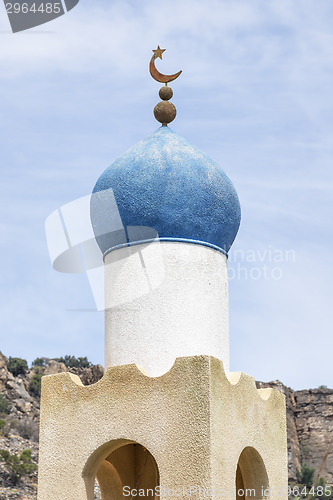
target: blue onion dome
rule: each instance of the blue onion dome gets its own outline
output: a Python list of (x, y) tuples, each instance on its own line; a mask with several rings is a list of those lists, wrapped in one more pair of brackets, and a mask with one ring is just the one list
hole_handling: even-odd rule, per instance
[(91, 199), (91, 222), (97, 242), (104, 255), (117, 248), (151, 241), (157, 238), (161, 241), (176, 241), (194, 243), (209, 246), (227, 254), (237, 234), (241, 217), (240, 204), (235, 188), (220, 166), (202, 152), (166, 126), (162, 126), (149, 136), (134, 146), (112, 164), (100, 177), (95, 185)]

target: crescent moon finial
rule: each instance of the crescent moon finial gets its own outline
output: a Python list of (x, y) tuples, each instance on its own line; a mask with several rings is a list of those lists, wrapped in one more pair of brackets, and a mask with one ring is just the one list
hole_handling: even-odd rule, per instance
[(182, 71), (179, 71), (179, 72), (172, 75), (165, 75), (159, 72), (156, 67), (155, 64), (155, 60), (158, 58), (162, 59), (162, 56), (163, 52), (167, 49), (161, 49), (158, 44), (157, 50), (153, 50), (153, 55), (150, 61), (150, 73), (153, 78), (157, 81), (166, 84), (178, 78)]
[(173, 121), (176, 116), (176, 109), (174, 105), (168, 101), (173, 97), (173, 92), (171, 88), (167, 86), (167, 82), (168, 83), (176, 79), (182, 72), (182, 71), (172, 75), (163, 75), (156, 69), (155, 64), (155, 60), (158, 58), (162, 59), (162, 54), (167, 49), (161, 49), (158, 44), (157, 50), (153, 50), (153, 55), (150, 61), (150, 72), (152, 77), (157, 81), (166, 84), (159, 91), (159, 95), (162, 101), (157, 104), (154, 109), (154, 115), (157, 121), (159, 121), (164, 126)]

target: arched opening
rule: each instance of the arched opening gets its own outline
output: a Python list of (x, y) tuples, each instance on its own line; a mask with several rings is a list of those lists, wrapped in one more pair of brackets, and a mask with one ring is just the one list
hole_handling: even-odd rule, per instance
[[(120, 500), (124, 498), (130, 499), (140, 497), (152, 500), (157, 499), (156, 488), (159, 484), (159, 474), (157, 465), (155, 459), (148, 450), (138, 443), (123, 440), (119, 440), (103, 446), (92, 455), (87, 464), (83, 475), (85, 478), (87, 487), (88, 499), (100, 498), (103, 500)], [(99, 487), (99, 491), (94, 491), (95, 478), (97, 479)]]
[(263, 461), (259, 453), (252, 447), (245, 447), (240, 455), (237, 466), (236, 475), (236, 500), (246, 500), (251, 499), (260, 500), (269, 498), (269, 483), (266, 469)]

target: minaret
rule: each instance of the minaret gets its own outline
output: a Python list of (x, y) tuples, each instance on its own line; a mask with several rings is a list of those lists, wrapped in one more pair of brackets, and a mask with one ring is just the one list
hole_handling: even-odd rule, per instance
[[(91, 198), (91, 219), (96, 239), (104, 255), (106, 292), (105, 374), (97, 384), (85, 387), (76, 375), (64, 373), (42, 377), (38, 500), (94, 500), (94, 486), (98, 480), (102, 500), (181, 497), (243, 500), (287, 500), (287, 453), (285, 399), (282, 394), (272, 389), (257, 389), (253, 378), (242, 373), (229, 373), (227, 255), (236, 235), (240, 221), (240, 207), (236, 192), (229, 179), (218, 165), (167, 126), (177, 113), (170, 101), (173, 92), (166, 84), (160, 91), (161, 102), (155, 107), (154, 114), (162, 126), (114, 162), (98, 179)], [(180, 72), (170, 76), (159, 73), (155, 66), (156, 57), (162, 57), (163, 50), (158, 47), (149, 63), (152, 77), (165, 84), (176, 79)], [(107, 227), (117, 227), (116, 231), (107, 231)]]
[[(225, 369), (229, 371), (229, 339), (227, 255), (237, 233), (240, 221), (240, 206), (237, 194), (231, 182), (219, 165), (167, 126), (176, 117), (176, 110), (170, 99), (174, 93), (167, 83), (181, 73), (169, 76), (158, 73), (154, 64), (155, 57), (162, 57), (162, 50), (158, 47), (153, 56), (150, 65), (152, 77), (166, 84), (158, 91), (162, 101), (155, 106), (154, 115), (162, 126), (115, 161), (99, 178), (93, 191), (91, 203), (91, 218), (97, 241), (103, 253), (105, 264), (106, 307), (105, 320), (105, 367), (134, 363), (140, 366), (150, 375), (160, 375), (169, 370), (177, 357), (204, 354), (213, 356), (223, 361)], [(125, 230), (105, 234), (103, 229), (115, 216), (116, 211), (120, 216)]]

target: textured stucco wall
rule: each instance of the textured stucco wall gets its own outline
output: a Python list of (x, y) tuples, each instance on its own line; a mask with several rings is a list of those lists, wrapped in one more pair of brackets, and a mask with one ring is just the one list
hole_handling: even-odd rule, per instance
[[(222, 362), (206, 355), (177, 359), (171, 370), (163, 376), (156, 378), (146, 377), (134, 364), (109, 368), (102, 379), (94, 385), (84, 387), (76, 376), (66, 373), (44, 377), (42, 381), (42, 387), (38, 500), (93, 500), (93, 480), (99, 466), (112, 450), (129, 442), (137, 442), (149, 450), (155, 459), (159, 470), (161, 486), (169, 489), (196, 486), (203, 488), (223, 487), (228, 492), (230, 488), (235, 488), (236, 469), (239, 456), (244, 447), (253, 446), (260, 454), (264, 461), (270, 485), (275, 488), (287, 488), (287, 460), (284, 395), (272, 390), (256, 390), (254, 379), (242, 375), (237, 384), (238, 374), (230, 374), (232, 384), (224, 374)], [(271, 497), (275, 499), (286, 499), (286, 495), (279, 495), (273, 491)], [(235, 498), (235, 494), (229, 493), (224, 498)], [(193, 492), (192, 498), (197, 499), (201, 496)], [(222, 498), (213, 494), (213, 499)]]
[[(247, 447), (252, 447), (258, 452), (262, 459), (266, 469), (272, 499), (287, 499), (288, 470), (285, 396), (273, 389), (256, 389), (255, 378), (240, 372), (232, 372), (228, 374), (230, 383), (226, 382), (223, 370), (223, 365), (212, 359), (211, 366), (210, 392), (211, 404), (211, 438), (212, 446), (211, 453), (214, 458), (212, 470), (212, 482), (217, 485), (221, 485), (226, 491), (230, 491), (235, 486), (234, 475), (234, 468), (243, 449)], [(257, 485), (255, 498), (262, 498), (260, 484)], [(260, 477), (260, 471), (256, 471), (257, 476)], [(249, 456), (251, 462), (254, 456)]]
[(176, 242), (156, 242), (146, 245), (140, 245), (115, 250), (106, 256), (105, 263), (106, 314), (105, 319), (105, 367), (134, 363), (140, 366), (151, 376), (161, 375), (169, 370), (177, 357), (196, 355), (210, 355), (222, 360), (226, 370), (229, 370), (229, 340), (227, 258), (223, 253), (206, 246), (196, 244)]

